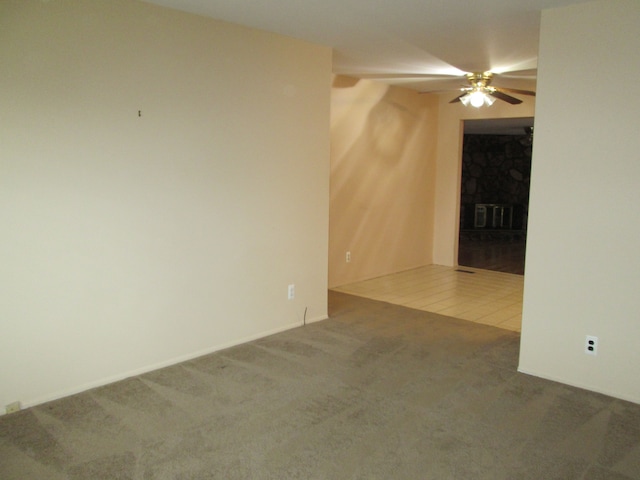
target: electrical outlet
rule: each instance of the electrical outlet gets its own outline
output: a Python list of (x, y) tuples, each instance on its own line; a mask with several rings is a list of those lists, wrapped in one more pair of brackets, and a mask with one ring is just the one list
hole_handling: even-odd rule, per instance
[(17, 401), (6, 405), (6, 413), (9, 414), (16, 412), (20, 410), (21, 410), (21, 402)]
[(594, 336), (587, 335), (586, 337), (585, 344), (585, 354), (592, 355), (594, 356), (597, 355), (598, 343), (598, 337)]
[(288, 299), (291, 300), (295, 298), (295, 286), (294, 284), (290, 284), (288, 287)]
[(346, 263), (350, 263), (351, 261), (351, 253), (352, 252), (348, 251), (346, 253)]

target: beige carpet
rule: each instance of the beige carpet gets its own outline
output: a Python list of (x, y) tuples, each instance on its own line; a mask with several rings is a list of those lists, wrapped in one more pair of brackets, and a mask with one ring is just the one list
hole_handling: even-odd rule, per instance
[(48, 479), (435, 479), (640, 480), (640, 406), (517, 373), (518, 333), (338, 293), (331, 293), (331, 320), (302, 327), (181, 364), (0, 418), (0, 479)]

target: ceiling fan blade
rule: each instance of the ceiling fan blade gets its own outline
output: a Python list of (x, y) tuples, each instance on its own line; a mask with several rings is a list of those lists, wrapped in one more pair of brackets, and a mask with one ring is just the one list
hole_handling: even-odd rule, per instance
[(392, 80), (395, 79), (435, 79), (449, 79), (459, 77), (459, 75), (443, 74), (417, 73), (369, 73), (364, 72), (360, 73), (342, 74), (345, 75), (363, 79), (384, 79)]
[(461, 98), (468, 94), (466, 92), (464, 93), (450, 101), (449, 103), (455, 103), (460, 102)]
[(499, 71), (495, 72), (498, 77), (505, 78), (524, 78), (537, 79), (537, 71), (536, 67), (531, 69), (517, 70), (509, 70)]
[(501, 100), (505, 101), (513, 105), (522, 103), (522, 100), (516, 98), (501, 92), (497, 90), (495, 90), (489, 93), (489, 94), (494, 97)]
[[(471, 88), (466, 87), (462, 86), (459, 86), (461, 87), (454, 88), (450, 88), (439, 90), (426, 90), (420, 91), (417, 93), (422, 94), (437, 94), (448, 93), (457, 91), (461, 91), (467, 93), (473, 89)], [(464, 94), (460, 95), (464, 97)]]
[(496, 91), (514, 93), (518, 94), (534, 96), (537, 94), (533, 91), (517, 89), (501, 87), (494, 87)]

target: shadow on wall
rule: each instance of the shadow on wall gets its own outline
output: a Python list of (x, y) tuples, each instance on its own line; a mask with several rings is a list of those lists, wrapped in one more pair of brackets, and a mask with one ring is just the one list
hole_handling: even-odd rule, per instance
[[(332, 100), (332, 147), (331, 170), (329, 279), (332, 286), (425, 264), (425, 249), (430, 256), (430, 231), (428, 210), (429, 182), (432, 175), (432, 163), (427, 160), (434, 156), (437, 112), (437, 100), (414, 92), (368, 81), (359, 81), (352, 87), (334, 89), (335, 94)], [(352, 252), (352, 262), (346, 266), (345, 255), (347, 251)]]

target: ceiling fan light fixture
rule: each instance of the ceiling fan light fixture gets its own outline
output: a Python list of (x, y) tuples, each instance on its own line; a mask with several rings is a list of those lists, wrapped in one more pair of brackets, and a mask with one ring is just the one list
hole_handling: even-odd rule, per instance
[(470, 93), (467, 93), (467, 94), (459, 98), (461, 104), (462, 103), (465, 107), (468, 106), (470, 103)]
[(469, 103), (474, 107), (478, 108), (484, 105), (486, 96), (482, 91), (477, 90), (469, 94)]
[(485, 105), (490, 106), (495, 102), (496, 98), (490, 95), (485, 93), (484, 96)]
[(460, 102), (465, 106), (469, 106), (470, 105), (476, 108), (483, 106), (491, 106), (495, 102), (495, 98), (494, 98), (489, 95), (482, 89), (475, 89), (466, 95), (460, 98)]

